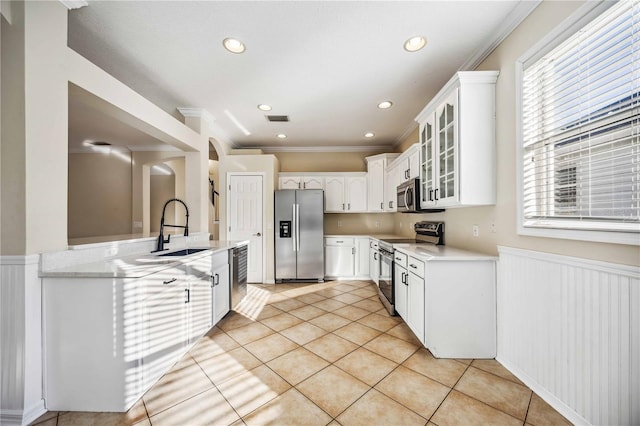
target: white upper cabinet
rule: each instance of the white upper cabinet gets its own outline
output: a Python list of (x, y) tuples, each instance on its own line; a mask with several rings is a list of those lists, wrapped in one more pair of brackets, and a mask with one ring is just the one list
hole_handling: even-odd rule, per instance
[(345, 211), (345, 179), (341, 176), (334, 176), (325, 178), (325, 212), (341, 212)]
[(391, 168), (397, 168), (399, 173), (397, 177), (398, 181), (396, 186), (411, 179), (419, 178), (420, 174), (420, 155), (419, 142), (412, 145), (395, 160), (390, 165)]
[(345, 177), (346, 189), (345, 200), (347, 208), (345, 211), (350, 212), (367, 212), (367, 180), (365, 175), (361, 177)]
[(368, 183), (368, 210), (371, 212), (385, 212), (384, 203), (385, 199), (384, 194), (385, 170), (385, 165), (386, 161), (382, 158), (376, 159), (370, 161), (367, 157), (367, 167), (368, 173), (367, 177)]
[(279, 176), (279, 189), (324, 189), (324, 178), (321, 176)]
[(306, 177), (302, 177), (302, 189), (324, 189), (324, 179), (323, 177), (313, 176), (304, 176)]
[(355, 173), (351, 175), (343, 176), (338, 175), (325, 177), (325, 212), (367, 212), (367, 181), (366, 174), (362, 173)]
[(469, 71), (457, 73), (423, 110), (416, 120), (420, 123), (421, 181), (421, 208), (448, 207), (455, 207), (496, 204), (495, 99), (495, 85), (499, 71)]
[(295, 177), (279, 177), (279, 189), (301, 189), (301, 177), (297, 176)]
[[(389, 211), (388, 202), (390, 186), (388, 186), (387, 177), (388, 166), (399, 154), (387, 153), (373, 156), (365, 158), (367, 162), (368, 210), (370, 212), (382, 212)], [(393, 191), (395, 194), (395, 187)]]

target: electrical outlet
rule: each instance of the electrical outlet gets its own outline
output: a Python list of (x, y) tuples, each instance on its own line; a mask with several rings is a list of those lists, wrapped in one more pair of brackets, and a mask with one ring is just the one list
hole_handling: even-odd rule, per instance
[(477, 225), (473, 225), (472, 229), (473, 237), (478, 237), (479, 235), (479, 226)]
[(378, 228), (380, 227), (380, 222), (378, 221), (375, 222), (375, 227)]
[(338, 228), (342, 227), (342, 221), (340, 220), (338, 220), (337, 223)]
[(494, 223), (492, 223), (490, 229), (492, 233), (496, 233), (497, 231), (496, 224)]
[(133, 228), (142, 228), (143, 226), (142, 221), (134, 221), (133, 224)]

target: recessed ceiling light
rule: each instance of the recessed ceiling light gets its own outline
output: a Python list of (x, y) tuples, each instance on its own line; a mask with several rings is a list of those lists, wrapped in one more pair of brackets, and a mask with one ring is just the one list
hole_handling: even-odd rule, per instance
[(260, 104), (256, 107), (259, 109), (263, 111), (271, 111), (272, 109), (273, 108), (269, 105), (265, 104)]
[(233, 38), (225, 38), (223, 41), (223, 46), (229, 51), (233, 53), (238, 53), (236, 54), (243, 53), (245, 50), (245, 45), (240, 40)]
[(280, 133), (281, 134), (277, 134), (277, 137), (281, 139), (284, 139), (288, 137), (284, 134)]
[(376, 106), (380, 109), (387, 109), (389, 108), (394, 104), (390, 101), (385, 101), (381, 102)]
[(376, 135), (372, 132), (368, 132), (364, 134), (364, 137), (369, 138), (371, 138), (375, 136)]
[(423, 36), (416, 36), (409, 38), (404, 44), (404, 49), (410, 52), (414, 52), (419, 50), (421, 49), (426, 45), (427, 41)]
[(104, 141), (93, 141), (88, 143), (91, 145), (96, 146), (111, 146), (112, 144), (108, 142)]

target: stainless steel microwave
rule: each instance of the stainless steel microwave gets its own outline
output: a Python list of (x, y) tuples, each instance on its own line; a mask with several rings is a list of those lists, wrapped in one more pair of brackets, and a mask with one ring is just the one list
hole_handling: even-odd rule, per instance
[(411, 179), (401, 184), (397, 188), (397, 212), (416, 212), (420, 211), (420, 181), (418, 177), (414, 179)]

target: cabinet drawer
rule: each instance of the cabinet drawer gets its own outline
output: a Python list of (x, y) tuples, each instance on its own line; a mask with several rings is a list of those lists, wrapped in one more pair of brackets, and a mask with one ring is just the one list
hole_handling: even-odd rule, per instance
[(326, 237), (325, 240), (325, 245), (328, 246), (354, 246), (355, 242), (354, 238), (331, 237)]
[(212, 269), (215, 269), (221, 265), (228, 264), (228, 257), (229, 255), (228, 250), (224, 250), (217, 253), (213, 254), (212, 263)]
[(403, 253), (396, 251), (394, 253), (394, 263), (406, 269), (407, 269), (407, 260), (408, 256), (404, 253)]
[(407, 269), (422, 278), (424, 278), (424, 272), (425, 266), (424, 262), (413, 257), (409, 256), (408, 259), (408, 267)]

